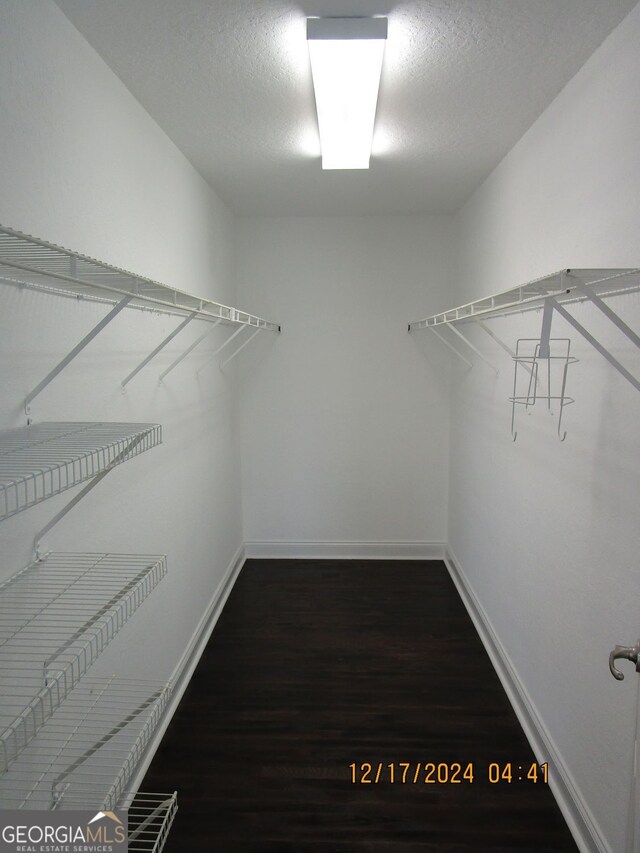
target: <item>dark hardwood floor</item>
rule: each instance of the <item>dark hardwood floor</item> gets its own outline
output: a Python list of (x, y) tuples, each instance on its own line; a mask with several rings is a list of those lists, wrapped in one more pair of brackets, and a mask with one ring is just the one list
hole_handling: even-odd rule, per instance
[[(464, 853), (470, 851), (541, 853), (577, 850), (548, 786), (525, 778), (535, 758), (444, 565), (440, 562), (248, 560), (243, 569), (178, 710), (146, 776), (142, 791), (178, 791), (179, 811), (166, 848), (169, 853), (204, 851), (352, 851)], [(489, 784), (488, 764), (512, 765), (513, 780)], [(370, 782), (362, 782), (364, 762), (371, 763)], [(430, 778), (443, 781), (425, 782), (429, 762), (437, 765)], [(472, 763), (473, 783), (461, 777)], [(357, 766), (356, 783), (352, 783), (352, 763)]]

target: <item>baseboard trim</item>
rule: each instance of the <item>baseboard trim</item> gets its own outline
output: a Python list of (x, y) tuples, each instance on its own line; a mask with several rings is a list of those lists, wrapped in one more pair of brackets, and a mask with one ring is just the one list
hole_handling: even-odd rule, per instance
[(444, 560), (450, 575), (475, 626), (492, 663), (538, 761), (548, 761), (558, 771), (550, 776), (549, 785), (579, 848), (584, 853), (613, 853), (599, 829), (594, 817), (581, 795), (564, 761), (523, 684), (510, 658), (496, 633), (488, 616), (474, 592), (450, 546), (446, 546)]
[(405, 560), (444, 559), (446, 543), (417, 541), (409, 542), (361, 542), (357, 541), (337, 542), (293, 541), (250, 541), (245, 543), (245, 554), (246, 558), (281, 559), (399, 559)]
[(224, 606), (245, 561), (245, 550), (243, 545), (238, 548), (210, 600), (208, 607), (196, 627), (188, 644), (169, 681), (173, 688), (170, 700), (163, 714), (161, 723), (156, 730), (143, 755), (129, 786), (130, 791), (137, 791), (140, 786), (193, 674), (202, 655)]

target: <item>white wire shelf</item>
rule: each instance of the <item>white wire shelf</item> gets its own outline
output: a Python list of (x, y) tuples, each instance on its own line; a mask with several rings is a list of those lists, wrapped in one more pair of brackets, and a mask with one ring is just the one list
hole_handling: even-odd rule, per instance
[(20, 428), (0, 432), (0, 521), (83, 482), (161, 443), (162, 437), (160, 424), (116, 423), (45, 422)]
[(589, 285), (594, 294), (601, 297), (611, 296), (640, 289), (640, 269), (565, 269), (492, 296), (486, 297), (408, 324), (410, 331), (501, 315), (540, 307), (546, 297), (553, 296), (561, 303), (579, 301), (589, 298), (578, 291), (581, 285)]
[(279, 332), (279, 325), (244, 311), (193, 295), (150, 279), (137, 275), (4, 226), (0, 226), (0, 279), (9, 284), (21, 284), (62, 295), (101, 300), (114, 304), (126, 296), (130, 296), (129, 308), (148, 309), (177, 316), (184, 316), (195, 312), (198, 318), (206, 321), (249, 326)]
[(8, 770), (0, 778), (0, 807), (49, 810), (90, 809), (114, 810), (120, 801), (161, 718), (171, 695), (171, 685), (122, 679), (114, 677), (104, 679), (86, 678), (72, 691)]
[(101, 554), (53, 553), (30, 565), (0, 585), (0, 773), (5, 771), (34, 737), (121, 628), (167, 573), (165, 556)]
[(128, 847), (129, 853), (160, 853), (163, 849), (178, 808), (177, 801), (177, 791), (171, 794), (139, 793), (124, 797), (119, 807), (127, 810), (128, 820)]

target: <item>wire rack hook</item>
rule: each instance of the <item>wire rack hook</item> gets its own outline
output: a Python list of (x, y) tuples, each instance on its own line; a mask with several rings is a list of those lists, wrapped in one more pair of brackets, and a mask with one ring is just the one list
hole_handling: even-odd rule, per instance
[[(553, 348), (543, 352), (542, 339), (518, 339), (516, 346), (516, 352), (513, 358), (514, 371), (513, 395), (509, 398), (512, 404), (511, 423), (511, 438), (515, 442), (518, 435), (515, 425), (516, 406), (521, 404), (529, 415), (538, 401), (545, 401), (550, 414), (553, 414), (551, 407), (553, 400), (559, 403), (557, 434), (560, 441), (564, 443), (568, 431), (562, 429), (562, 420), (565, 407), (575, 400), (566, 395), (567, 374), (569, 365), (579, 361), (570, 354), (571, 339), (562, 339), (548, 339), (548, 345)], [(559, 364), (562, 370), (561, 375), (560, 389), (558, 393), (553, 393), (554, 378), (551, 364)], [(519, 367), (525, 368), (529, 374), (525, 393), (519, 393)], [(540, 375), (539, 367), (541, 362), (546, 363), (546, 393), (540, 391), (538, 386)]]

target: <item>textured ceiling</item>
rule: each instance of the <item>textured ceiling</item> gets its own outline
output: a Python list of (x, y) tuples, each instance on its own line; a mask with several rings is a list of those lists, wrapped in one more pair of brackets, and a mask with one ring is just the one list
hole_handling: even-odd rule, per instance
[[(59, 0), (57, 4), (234, 212), (241, 215), (301, 215), (452, 212), (463, 203), (638, 0), (417, 0), (411, 3), (386, 0)], [(389, 23), (371, 170), (358, 172), (325, 172), (321, 171), (315, 109), (305, 35), (306, 16), (387, 14)]]

